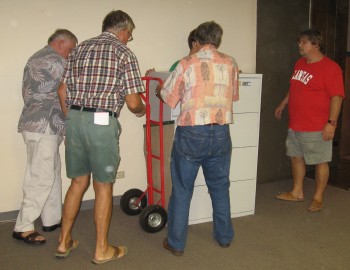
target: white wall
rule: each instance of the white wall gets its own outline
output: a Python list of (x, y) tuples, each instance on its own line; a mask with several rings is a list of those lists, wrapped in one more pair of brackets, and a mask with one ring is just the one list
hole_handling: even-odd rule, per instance
[[(114, 9), (120, 9), (126, 12), (133, 18), (136, 28), (133, 33), (134, 40), (128, 45), (137, 55), (142, 73), (153, 67), (159, 70), (166, 70), (178, 59), (188, 54), (187, 36), (190, 31), (201, 23), (210, 20), (214, 20), (222, 26), (224, 30), (223, 42), (219, 50), (235, 57), (242, 71), (248, 73), (255, 73), (256, 35), (256, 0), (179, 0), (175, 1), (153, 0), (132, 0), (126, 1), (98, 0), (37, 0), (33, 1), (21, 0), (1, 0), (0, 5), (0, 34), (1, 38), (0, 63), (1, 100), (0, 113), (0, 119), (3, 130), (0, 134), (1, 150), (0, 213), (19, 209), (22, 198), (22, 184), (26, 161), (26, 150), (21, 134), (17, 133), (17, 124), (23, 103), (21, 95), (21, 84), (23, 68), (28, 58), (35, 52), (46, 45), (48, 37), (56, 28), (66, 28), (72, 31), (81, 41), (100, 34), (103, 17), (110, 11)], [(125, 171), (126, 177), (117, 181), (114, 187), (114, 195), (120, 195), (130, 188), (146, 189), (146, 168), (143, 151), (143, 126), (145, 119), (137, 119), (124, 107), (120, 119), (123, 129), (120, 142), (122, 159), (119, 170)], [(65, 177), (65, 168), (63, 164), (62, 172), (63, 180), (63, 197), (71, 181)], [(94, 198), (91, 186), (83, 200)], [(64, 147), (62, 145), (61, 150), (62, 163), (64, 164)]]

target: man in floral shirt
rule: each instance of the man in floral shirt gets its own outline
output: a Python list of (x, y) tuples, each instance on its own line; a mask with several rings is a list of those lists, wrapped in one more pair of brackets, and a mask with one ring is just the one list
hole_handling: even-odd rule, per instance
[(211, 197), (213, 210), (214, 238), (222, 248), (229, 247), (234, 235), (234, 231), (231, 222), (231, 217), (229, 191), (230, 181), (229, 182), (230, 162), (232, 148), (229, 127), (233, 122), (233, 107), (232, 102), (239, 100), (238, 81), (238, 67), (234, 58), (218, 51), (221, 42), (223, 31), (220, 25), (212, 21), (199, 25), (194, 34), (195, 46), (197, 52), (182, 59), (170, 76), (164, 83), (163, 88), (158, 90), (157, 95), (163, 99), (172, 109), (180, 102), (180, 114), (177, 120), (177, 125), (173, 145), (170, 164), (172, 180), (172, 191), (169, 202), (168, 213), (168, 236), (163, 242), (163, 246), (177, 256), (183, 255), (187, 238), (189, 210), (194, 188), (194, 184), (199, 168), (202, 167), (208, 189)]
[(65, 129), (65, 119), (60, 107), (57, 92), (61, 77), (70, 51), (76, 46), (78, 41), (75, 35), (66, 29), (58, 29), (48, 38), (48, 45), (31, 56), (26, 65), (24, 71), (22, 90), (24, 105), (19, 121), (18, 130), (22, 135), (27, 148), (27, 165), (23, 185), (23, 199), (13, 234), (14, 238), (30, 244), (43, 244), (47, 241), (34, 228), (34, 221), (41, 216), (44, 231), (52, 231), (59, 227), (62, 213), (61, 164), (59, 153), (59, 146), (62, 142)]

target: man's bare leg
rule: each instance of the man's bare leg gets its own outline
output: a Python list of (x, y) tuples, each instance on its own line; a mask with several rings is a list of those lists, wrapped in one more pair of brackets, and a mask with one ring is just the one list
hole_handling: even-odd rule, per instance
[(289, 201), (300, 202), (304, 200), (303, 184), (306, 171), (306, 167), (305, 162), (303, 157), (291, 157), (291, 166), (293, 182), (293, 187), (291, 191), (289, 192), (283, 192), (277, 195), (276, 198), (280, 200)]
[(323, 201), (323, 197), (329, 178), (329, 166), (327, 162), (323, 163), (322, 163), (315, 165), (316, 170), (315, 171), (315, 189), (314, 200), (321, 202)]
[(95, 192), (95, 198), (94, 215), (96, 230), (96, 239), (95, 260), (104, 260), (113, 257), (115, 250), (113, 247), (108, 244), (108, 234), (111, 217), (112, 211), (112, 201), (113, 183), (104, 183), (93, 181), (93, 184)]
[(293, 181), (293, 187), (291, 193), (294, 197), (299, 198), (304, 198), (303, 187), (304, 178), (306, 173), (306, 167), (305, 162), (303, 157), (291, 157), (291, 165)]
[(90, 175), (86, 175), (84, 176), (80, 176), (72, 179), (71, 184), (69, 188), (65, 197), (62, 219), (61, 235), (60, 236), (57, 251), (62, 253), (66, 252), (70, 241), (72, 240), (71, 234), (74, 223), (77, 215), (79, 211), (82, 199), (85, 192), (89, 186), (90, 182)]

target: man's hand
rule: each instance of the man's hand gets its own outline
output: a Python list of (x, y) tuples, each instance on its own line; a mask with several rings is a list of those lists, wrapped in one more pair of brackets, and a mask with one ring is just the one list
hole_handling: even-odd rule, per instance
[(274, 114), (277, 119), (281, 119), (282, 117), (283, 110), (284, 110), (286, 105), (288, 104), (289, 100), (289, 92), (288, 92), (284, 99), (283, 99), (279, 105), (276, 109)]
[(285, 107), (285, 105), (281, 103), (276, 109), (274, 114), (277, 119), (281, 119), (282, 117), (282, 113)]
[(323, 139), (324, 141), (328, 141), (333, 140), (336, 128), (336, 126), (334, 126), (329, 123), (327, 123), (324, 127), (323, 131), (322, 132)]
[(155, 95), (163, 102), (164, 102), (160, 94), (160, 93), (162, 89), (163, 85), (159, 83), (156, 88), (156, 92)]
[(67, 109), (65, 101), (66, 99), (66, 92), (67, 88), (65, 83), (61, 83), (57, 91), (60, 105), (62, 111), (65, 117), (67, 117), (68, 111), (68, 107)]
[(148, 69), (145, 74), (146, 77), (149, 76), (150, 73), (155, 71), (155, 70), (153, 67), (152, 69)]
[(146, 110), (145, 104), (144, 106), (143, 104), (143, 108), (141, 112), (135, 113), (135, 116), (138, 117), (142, 117), (144, 114), (145, 116)]

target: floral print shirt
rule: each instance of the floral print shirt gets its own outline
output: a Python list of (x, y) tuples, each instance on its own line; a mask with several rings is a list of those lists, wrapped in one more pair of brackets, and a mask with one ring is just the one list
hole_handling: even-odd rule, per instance
[(231, 57), (220, 52), (212, 45), (205, 45), (200, 51), (184, 58), (180, 61), (176, 68), (165, 82), (160, 93), (162, 98), (170, 107), (174, 108), (180, 101), (180, 115), (177, 120), (177, 125), (182, 126), (189, 126), (202, 125), (216, 123), (221, 125), (226, 124), (233, 123), (233, 113), (232, 102), (239, 100), (238, 87), (238, 77), (239, 71), (235, 60)]
[(65, 119), (60, 107), (57, 91), (66, 64), (66, 60), (55, 51), (51, 46), (47, 45), (30, 57), (24, 69), (24, 73), (22, 87), (22, 95), (24, 102), (23, 108), (18, 125), (18, 132), (24, 131), (38, 133), (44, 133), (48, 126), (49, 126), (53, 135), (64, 135), (65, 129)]

